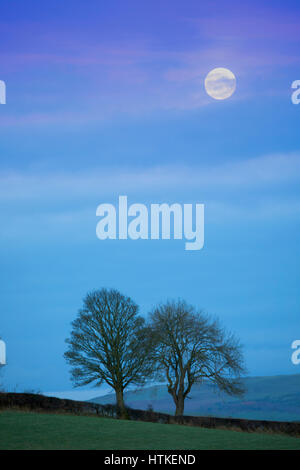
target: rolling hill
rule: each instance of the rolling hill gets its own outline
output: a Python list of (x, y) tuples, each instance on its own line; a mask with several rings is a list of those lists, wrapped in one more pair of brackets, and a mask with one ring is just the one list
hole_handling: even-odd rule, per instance
[[(247, 391), (243, 398), (235, 398), (219, 393), (213, 385), (206, 383), (194, 386), (190, 394), (190, 398), (186, 400), (185, 415), (226, 417), (283, 421), (300, 421), (300, 374), (265, 377), (248, 377), (243, 380)], [(156, 385), (149, 387), (125, 392), (125, 403), (132, 408), (141, 409), (146, 409), (151, 405), (155, 411), (173, 414), (175, 409), (171, 397), (168, 393), (165, 385)], [(110, 394), (95, 398), (88, 401), (102, 404), (115, 403), (115, 394)]]

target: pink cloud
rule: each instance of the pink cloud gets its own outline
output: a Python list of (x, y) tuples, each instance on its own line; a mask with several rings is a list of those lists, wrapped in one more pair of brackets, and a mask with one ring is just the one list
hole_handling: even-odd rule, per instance
[(188, 21), (197, 27), (199, 34), (204, 37), (216, 40), (235, 40), (239, 39), (241, 41), (250, 39), (254, 41), (259, 40), (292, 41), (300, 41), (299, 16), (291, 9), (287, 9), (285, 3), (279, 8), (271, 2), (268, 7), (264, 4), (254, 3), (252, 8), (248, 2), (230, 5), (229, 1), (227, 12), (218, 12), (217, 8), (212, 9), (211, 11), (198, 18), (189, 19)]

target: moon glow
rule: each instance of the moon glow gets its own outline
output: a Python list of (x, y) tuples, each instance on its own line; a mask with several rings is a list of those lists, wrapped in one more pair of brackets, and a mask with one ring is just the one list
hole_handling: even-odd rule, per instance
[(234, 92), (236, 88), (236, 78), (234, 74), (228, 69), (224, 68), (215, 68), (208, 73), (205, 79), (205, 89), (208, 95), (217, 100), (223, 100), (229, 98)]

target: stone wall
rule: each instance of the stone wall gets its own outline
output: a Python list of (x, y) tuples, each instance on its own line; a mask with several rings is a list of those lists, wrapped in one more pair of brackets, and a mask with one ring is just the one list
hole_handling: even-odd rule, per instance
[[(162, 423), (167, 424), (177, 424), (219, 429), (229, 429), (248, 432), (263, 432), (282, 433), (300, 437), (300, 422), (287, 422), (271, 421), (253, 420), (230, 418), (222, 418), (191, 416), (182, 416), (176, 417), (163, 413), (159, 413), (152, 411), (137, 410), (131, 408), (127, 408), (129, 418), (133, 420)], [(119, 413), (116, 405), (102, 405), (89, 402), (84, 402), (26, 393), (0, 393), (0, 409), (14, 408), (42, 412), (66, 413), (92, 415), (106, 417), (119, 418)]]

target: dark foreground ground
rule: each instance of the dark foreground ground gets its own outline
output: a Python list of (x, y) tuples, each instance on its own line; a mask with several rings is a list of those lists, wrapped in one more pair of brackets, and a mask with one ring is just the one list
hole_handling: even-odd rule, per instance
[(164, 424), (145, 422), (127, 421), (91, 416), (83, 416), (4, 410), (0, 414), (0, 449), (94, 449), (117, 450), (173, 450), (182, 449), (197, 450), (211, 449), (256, 450), (270, 449), (285, 450), (300, 450), (300, 438), (264, 433), (251, 433), (217, 429), (209, 429), (173, 424)]

